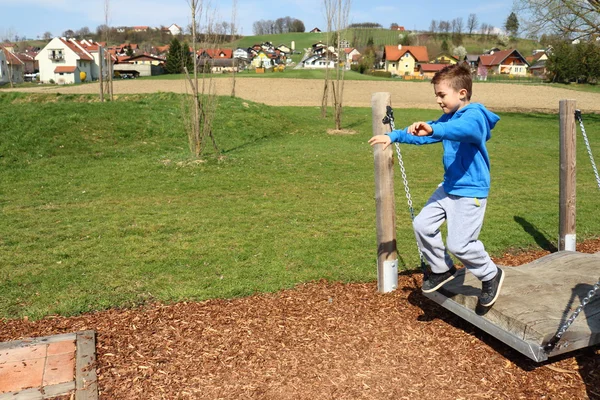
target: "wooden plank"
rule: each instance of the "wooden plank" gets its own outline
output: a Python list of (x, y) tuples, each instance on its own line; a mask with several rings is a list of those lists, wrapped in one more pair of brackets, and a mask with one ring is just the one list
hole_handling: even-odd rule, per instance
[(28, 338), (20, 340), (0, 343), (0, 350), (10, 349), (19, 347), (23, 347), (33, 345), (46, 344), (59, 342), (66, 341), (76, 341), (76, 334), (72, 333), (68, 334), (62, 334), (42, 337), (32, 338)]
[(95, 369), (96, 365), (95, 332), (90, 330), (77, 333), (76, 352), (76, 385), (75, 400), (98, 400), (97, 378)]
[[(460, 270), (455, 279), (447, 284), (439, 291), (440, 295), (457, 304), (478, 314), (484, 314), (477, 317), (498, 327), (506, 333), (535, 347), (543, 347), (555, 334), (565, 321), (580, 304), (582, 300), (600, 278), (600, 259), (597, 255), (566, 251), (550, 254), (531, 263), (516, 267), (502, 267), (506, 274), (501, 296), (490, 310), (477, 310), (477, 298), (482, 284), (471, 274), (464, 269)], [(548, 356), (560, 354), (600, 343), (600, 295), (596, 295), (567, 331), (555, 349)]]

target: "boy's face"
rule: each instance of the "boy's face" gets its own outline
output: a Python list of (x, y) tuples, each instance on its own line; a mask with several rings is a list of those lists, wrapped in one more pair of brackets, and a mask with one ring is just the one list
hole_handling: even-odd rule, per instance
[(442, 81), (434, 85), (434, 90), (436, 98), (436, 101), (440, 106), (445, 114), (453, 113), (470, 102), (467, 99), (467, 89), (461, 89), (458, 91), (450, 86), (446, 81)]

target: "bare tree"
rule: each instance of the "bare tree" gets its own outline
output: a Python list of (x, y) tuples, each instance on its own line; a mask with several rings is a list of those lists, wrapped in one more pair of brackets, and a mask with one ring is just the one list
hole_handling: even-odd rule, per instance
[[(235, 40), (236, 33), (236, 29), (237, 21), (236, 23), (237, 15), (237, 0), (233, 0), (232, 4), (232, 8), (231, 25), (230, 23), (231, 31), (231, 40)], [(237, 69), (239, 65), (239, 60), (234, 57), (233, 56), (232, 75), (232, 88), (231, 97), (235, 97), (236, 75)]]
[(431, 34), (435, 34), (436, 33), (438, 29), (438, 25), (436, 20), (432, 20), (430, 24), (430, 26), (429, 30)]
[[(109, 94), (109, 98), (112, 102), (114, 100), (113, 91), (113, 75), (112, 56), (108, 51), (105, 53), (106, 57), (106, 74), (105, 87), (102, 92)], [(106, 45), (108, 46), (110, 38), (109, 20), (110, 10), (110, 0), (104, 0), (104, 10), (105, 22), (104, 26), (106, 27), (104, 33)], [(100, 80), (100, 84), (102, 84), (102, 80)]]
[(323, 0), (324, 10), (326, 20), (327, 32), (325, 47), (326, 62), (324, 84), (321, 108), (321, 115), (324, 119), (327, 115), (328, 102), (330, 94), (330, 72), (329, 68), (330, 60), (330, 54), (329, 50), (331, 38), (330, 35), (332, 31), (333, 27), (333, 22), (336, 8), (335, 5), (336, 0)]
[[(346, 67), (346, 52), (340, 47), (342, 32), (347, 29), (351, 5), (351, 0), (337, 0), (337, 3), (335, 23), (337, 38), (338, 61), (336, 64), (336, 79), (333, 87), (335, 119), (335, 129), (340, 131), (342, 120), (343, 101), (344, 83), (344, 78)], [(343, 66), (340, 71), (340, 64)]]
[[(215, 86), (211, 76), (212, 63), (203, 64), (202, 75), (202, 83), (198, 79), (197, 38), (196, 28), (205, 11), (203, 0), (186, 0), (190, 8), (192, 21), (192, 45), (194, 65), (193, 70), (193, 80), (190, 76), (188, 69), (184, 67), (191, 90), (191, 95), (186, 96), (190, 101), (184, 103), (184, 116), (190, 149), (194, 157), (199, 157), (205, 149), (206, 139), (210, 138), (216, 153), (219, 153), (212, 130), (217, 101)], [(208, 12), (210, 8), (208, 5), (206, 13), (206, 44), (215, 43), (214, 15)]]
[(596, 0), (546, 0), (542, 1), (538, 0), (515, 0), (513, 4), (513, 10), (524, 22), (524, 30), (530, 36), (537, 36), (543, 33), (557, 34), (572, 39), (579, 39), (589, 37), (596, 35), (600, 35), (600, 1)]
[(472, 13), (471, 15), (470, 13), (468, 19), (467, 24), (467, 28), (469, 32), (469, 35), (472, 35), (473, 31), (476, 31), (478, 27), (478, 23), (479, 24), (477, 15)]

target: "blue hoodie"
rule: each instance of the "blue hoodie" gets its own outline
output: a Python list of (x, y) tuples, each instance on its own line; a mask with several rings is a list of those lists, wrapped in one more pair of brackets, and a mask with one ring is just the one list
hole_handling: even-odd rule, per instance
[(393, 131), (388, 134), (393, 142), (421, 145), (442, 142), (444, 151), (443, 156), (444, 174), (443, 187), (446, 193), (458, 196), (484, 198), (488, 196), (490, 185), (490, 163), (486, 143), (491, 137), (491, 131), (500, 119), (497, 115), (489, 111), (481, 103), (471, 103), (453, 113), (443, 115), (436, 121), (428, 122), (434, 130), (431, 136), (415, 136), (407, 133), (406, 129)]

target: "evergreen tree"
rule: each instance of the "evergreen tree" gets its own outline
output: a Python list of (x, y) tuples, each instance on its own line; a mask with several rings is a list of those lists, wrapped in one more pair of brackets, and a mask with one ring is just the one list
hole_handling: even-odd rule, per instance
[(183, 69), (182, 58), (182, 48), (179, 41), (176, 37), (171, 40), (169, 50), (165, 64), (165, 69), (168, 74), (176, 74), (181, 73)]
[(517, 17), (515, 13), (511, 11), (511, 13), (508, 17), (505, 23), (505, 28), (508, 33), (513, 37), (516, 37), (519, 29), (519, 22)]
[(190, 50), (190, 45), (186, 42), (184, 42), (181, 47), (182, 55), (182, 65), (186, 67), (188, 71), (189, 75), (193, 73), (194, 63), (193, 51)]
[(446, 40), (443, 40), (442, 44), (441, 45), (441, 50), (444, 52), (448, 52), (449, 48), (449, 46)]

